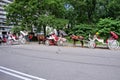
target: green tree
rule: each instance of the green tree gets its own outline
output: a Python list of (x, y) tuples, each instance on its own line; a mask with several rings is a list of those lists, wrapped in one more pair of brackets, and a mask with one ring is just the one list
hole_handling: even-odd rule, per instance
[(15, 24), (13, 25), (25, 26), (25, 29), (28, 30), (32, 30), (32, 26), (39, 27), (44, 26), (44, 32), (45, 30), (45, 26), (48, 25), (53, 26), (52, 24), (56, 22), (55, 20), (51, 20), (54, 15), (57, 21), (57, 17), (59, 19), (63, 19), (61, 20), (65, 19), (64, 12), (65, 12), (64, 1), (65, 0), (51, 0), (53, 1), (49, 0), (22, 0), (18, 1), (20, 0), (15, 0), (13, 3), (7, 6), (6, 7), (6, 11), (8, 12), (7, 17), (8, 22), (11, 22)]
[(111, 0), (111, 1), (108, 5), (108, 9), (109, 17), (111, 17), (115, 19), (119, 19), (120, 21), (120, 0)]
[[(69, 33), (69, 29), (72, 33), (78, 34), (82, 34), (84, 33), (83, 32), (87, 31), (89, 32), (89, 29), (93, 34), (97, 28), (99, 30), (104, 33), (102, 34), (105, 36), (106, 36), (110, 30), (114, 30), (118, 34), (120, 34), (119, 26), (120, 14), (120, 0), (13, 0), (15, 1), (11, 4), (5, 7), (6, 10), (8, 14), (7, 15), (7, 23), (11, 23), (15, 25), (16, 26), (18, 25), (22, 27), (22, 29), (25, 29), (31, 31), (33, 26), (37, 28), (38, 29), (40, 29), (43, 28), (45, 33), (46, 33), (45, 28), (46, 26), (50, 26), (59, 29), (64, 28), (65, 25), (68, 24), (70, 25), (68, 31)], [(85, 33), (84, 34), (87, 36), (88, 34), (87, 32)], [(90, 29), (95, 28), (92, 30)], [(41, 30), (37, 30), (39, 31)]]
[(100, 19), (100, 20), (97, 24), (97, 32), (99, 32), (101, 37), (105, 38), (109, 38), (108, 37), (110, 33), (110, 31), (114, 31), (115, 32), (119, 35), (120, 35), (120, 21), (118, 20), (114, 20), (110, 18), (106, 18), (104, 19)]

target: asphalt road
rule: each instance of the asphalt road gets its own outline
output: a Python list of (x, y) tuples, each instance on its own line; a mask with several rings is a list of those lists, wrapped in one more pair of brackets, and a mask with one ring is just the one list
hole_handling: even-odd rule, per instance
[(27, 45), (20, 45), (4, 46), (0, 46), (0, 80), (120, 80), (120, 50), (98, 49), (100, 48), (94, 49), (85, 48), (77, 47), (63, 47), (51, 46), (47, 46), (35, 44), (29, 44)]

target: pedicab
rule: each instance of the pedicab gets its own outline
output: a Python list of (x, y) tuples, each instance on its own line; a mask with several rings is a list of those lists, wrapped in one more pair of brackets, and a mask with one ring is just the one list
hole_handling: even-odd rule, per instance
[(101, 39), (97, 37), (97, 35), (96, 33), (92, 39), (90, 34), (89, 36), (88, 47), (91, 48), (95, 48), (96, 46), (96, 41), (100, 42), (105, 45), (110, 49), (118, 49), (119, 47), (119, 42), (117, 41), (118, 37), (118, 36), (115, 32), (111, 31), (110, 33), (111, 37), (106, 40), (106, 42), (104, 42), (104, 39)]

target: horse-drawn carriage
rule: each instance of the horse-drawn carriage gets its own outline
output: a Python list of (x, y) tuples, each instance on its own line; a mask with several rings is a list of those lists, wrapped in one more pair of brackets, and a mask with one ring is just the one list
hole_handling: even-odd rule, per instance
[(8, 34), (8, 38), (6, 42), (8, 45), (17, 44), (25, 44), (27, 40), (26, 39), (27, 34), (25, 32), (21, 31), (20, 32), (20, 36), (18, 37), (14, 34)]
[(111, 37), (106, 40), (106, 42), (104, 42), (104, 39), (101, 39), (97, 37), (97, 34), (92, 37), (94, 38), (91, 38), (90, 34), (89, 36), (88, 47), (91, 48), (95, 48), (96, 46), (96, 41), (100, 42), (105, 45), (110, 49), (118, 49), (119, 47), (119, 42), (117, 41), (118, 37), (118, 35), (111, 31), (110, 33)]
[(50, 45), (56, 45), (60, 46), (67, 45), (67, 39), (62, 37), (63, 36), (58, 36), (53, 32), (52, 31), (49, 35), (45, 36), (43, 32), (37, 34), (37, 38), (39, 42), (40, 45), (41, 43), (47, 45), (47, 46)]
[[(71, 37), (69, 38), (73, 40), (73, 45), (75, 46), (77, 41), (80, 41), (81, 42), (81, 46), (84, 47), (84, 42), (86, 42), (89, 49), (90, 48), (95, 48), (96, 46), (96, 41), (101, 42), (103, 44), (108, 45), (106, 46), (110, 49), (115, 49), (119, 48), (119, 42), (116, 40), (118, 39), (117, 34), (116, 36), (114, 32), (110, 32), (111, 36), (112, 35), (107, 41), (108, 42), (104, 42), (104, 40), (103, 39), (99, 39), (95, 34), (93, 38), (91, 38), (90, 34), (88, 40), (85, 40), (83, 36), (73, 35), (69, 36)], [(38, 37), (39, 44), (42, 43), (46, 45), (55, 45), (62, 46), (66, 45), (67, 47), (68, 44), (67, 39), (60, 36), (59, 38), (56, 34), (55, 36), (55, 33), (52, 33), (47, 36), (46, 35), (45, 37), (43, 33), (39, 33), (41, 34), (38, 34), (37, 39)]]

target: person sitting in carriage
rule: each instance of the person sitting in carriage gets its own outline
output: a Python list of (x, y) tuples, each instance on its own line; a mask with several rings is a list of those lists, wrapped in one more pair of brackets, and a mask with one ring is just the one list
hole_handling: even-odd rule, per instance
[(53, 39), (54, 41), (58, 41), (59, 38), (58, 37), (55, 33), (56, 32), (51, 32), (50, 35), (50, 39)]

